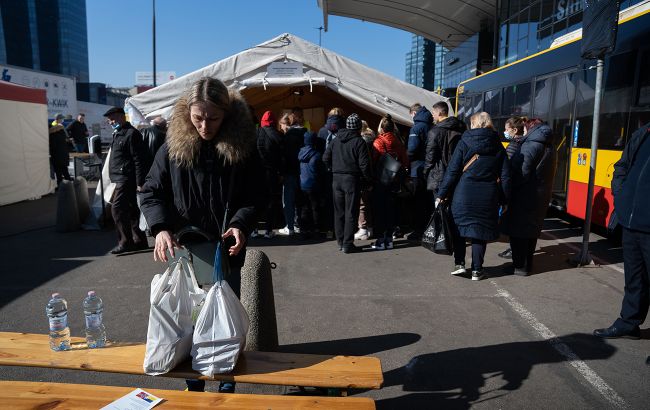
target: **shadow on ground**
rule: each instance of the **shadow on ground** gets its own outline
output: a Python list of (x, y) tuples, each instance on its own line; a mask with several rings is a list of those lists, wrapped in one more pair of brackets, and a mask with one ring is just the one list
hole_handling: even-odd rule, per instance
[[(384, 387), (401, 385), (406, 395), (377, 401), (377, 409), (467, 409), (477, 403), (496, 399), (520, 388), (525, 382), (534, 366), (540, 364), (564, 362), (565, 358), (556, 351), (551, 345), (554, 341), (532, 341), (528, 342), (517, 342), (478, 347), (470, 347), (416, 356), (404, 366), (384, 374)], [(587, 361), (608, 359), (616, 352), (616, 348), (606, 343), (603, 339), (584, 334), (575, 333), (559, 338), (575, 352), (580, 359)], [(485, 388), (487, 383), (496, 387)]]
[(316, 354), (325, 355), (338, 355), (361, 356), (373, 354), (409, 345), (418, 342), (421, 338), (420, 334), (410, 333), (394, 333), (390, 334), (363, 337), (316, 342), (293, 344), (280, 346), (278, 351), (288, 353)]

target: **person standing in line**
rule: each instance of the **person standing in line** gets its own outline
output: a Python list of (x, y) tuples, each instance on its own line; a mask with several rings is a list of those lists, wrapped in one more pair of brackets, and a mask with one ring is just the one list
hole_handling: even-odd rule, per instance
[(116, 184), (111, 202), (112, 215), (115, 223), (118, 240), (118, 245), (110, 252), (116, 255), (137, 250), (148, 249), (148, 244), (145, 233), (139, 229), (139, 211), (136, 195), (143, 185), (148, 171), (146, 150), (141, 133), (127, 121), (124, 109), (117, 107), (113, 107), (104, 113), (104, 117), (108, 118), (109, 125), (113, 128), (113, 138), (111, 145), (109, 164), (109, 179)]
[(50, 161), (57, 180), (57, 186), (61, 183), (62, 180), (72, 180), (68, 168), (70, 160), (68, 145), (69, 137), (63, 125), (64, 116), (61, 114), (57, 114), (54, 121), (49, 125), (49, 145)]
[(283, 175), (283, 210), (285, 218), (285, 227), (278, 230), (278, 234), (290, 236), (299, 231), (299, 223), (297, 223), (300, 217), (296, 210), (300, 208), (301, 204), (301, 193), (299, 183), (300, 166), (298, 159), (298, 152), (303, 145), (304, 137), (304, 133), (308, 130), (302, 126), (303, 121), (302, 116), (292, 113), (286, 117), (282, 117), (288, 119), (288, 126), (284, 125), (285, 133), (283, 139), (285, 165)]
[[(396, 195), (391, 188), (393, 187), (383, 185), (381, 181), (376, 180), (374, 185), (373, 194), (375, 232), (377, 238), (371, 249), (380, 250), (393, 249), (393, 234), (396, 224)], [(381, 164), (380, 160), (383, 155), (387, 154), (400, 162), (403, 168), (404, 172), (408, 172), (409, 166), (409, 162), (406, 150), (403, 144), (394, 134), (396, 127), (389, 113), (381, 119), (379, 127), (379, 136), (373, 141), (372, 158), (374, 164)], [(377, 175), (381, 172), (378, 168)]]
[(414, 124), (409, 133), (407, 143), (407, 150), (408, 156), (411, 166), (411, 170), (410, 174), (414, 188), (411, 229), (413, 230), (406, 238), (411, 241), (420, 241), (428, 220), (428, 214), (431, 207), (426, 188), (426, 182), (424, 174), (427, 135), (433, 124), (433, 118), (431, 112), (425, 107), (418, 103), (414, 103), (410, 108), (410, 114), (413, 119)]
[[(272, 111), (266, 111), (261, 118), (260, 126), (257, 130), (257, 147), (264, 173), (266, 185), (269, 191), (270, 197), (266, 207), (265, 218), (264, 218), (266, 226), (264, 237), (268, 239), (274, 237), (275, 212), (282, 192), (282, 172), (284, 165), (284, 150), (282, 133), (278, 131), (275, 117)], [(252, 238), (258, 235), (256, 228), (251, 234)]]
[[(319, 131), (317, 142), (315, 146), (317, 150), (323, 154), (331, 142), (336, 138), (338, 131), (345, 128), (345, 121), (344, 112), (341, 108), (335, 107), (328, 112), (326, 123)], [(324, 227), (327, 239), (333, 239), (333, 224), (334, 218), (332, 190), (328, 188), (324, 190)], [(325, 185), (331, 188), (333, 179), (331, 169), (327, 169)]]
[[(508, 145), (506, 148), (506, 153), (509, 160), (512, 160), (513, 155), (519, 151), (521, 147), (521, 139), (524, 133), (524, 125), (528, 118), (524, 117), (513, 116), (506, 121), (504, 129), (504, 138), (508, 141)], [(500, 257), (506, 259), (512, 259), (512, 250), (509, 246), (506, 250), (497, 254)]]
[(466, 124), (454, 116), (449, 116), (449, 108), (446, 102), (438, 102), (432, 106), (432, 114), (435, 124), (429, 131), (427, 135), (426, 150), (424, 169), (424, 173), (427, 183), (427, 190), (431, 192), (431, 197), (434, 198), (440, 184), (441, 183), (456, 146), (460, 140), (462, 135), (467, 129)]
[(85, 114), (79, 113), (77, 117), (73, 122), (68, 125), (66, 129), (69, 135), (73, 140), (76, 152), (81, 153), (88, 152), (88, 139), (89, 133), (87, 127), (85, 123)]
[[(613, 179), (611, 184), (615, 211), (622, 229), (622, 242), (624, 262), (624, 294), (619, 318), (608, 328), (596, 329), (593, 333), (596, 337), (639, 339), (641, 335), (639, 326), (646, 320), (650, 305), (650, 209), (647, 205), (647, 201), (650, 196), (650, 121), (634, 132), (624, 149), (621, 159), (614, 165)], [(650, 356), (645, 362), (650, 365)]]
[[(358, 226), (359, 230), (355, 233), (354, 238), (356, 240), (369, 240), (373, 235), (373, 217), (371, 193), (368, 187), (363, 187), (361, 193)], [(361, 135), (365, 142), (370, 153), (372, 153), (373, 145), (376, 137), (374, 131), (370, 128), (365, 120), (362, 120), (362, 124)]]
[(301, 233), (306, 240), (323, 231), (323, 219), (324, 197), (323, 192), (326, 184), (324, 184), (326, 171), (325, 165), (322, 160), (322, 155), (315, 147), (318, 138), (316, 134), (308, 131), (304, 136), (304, 145), (300, 150), (298, 156), (300, 163), (300, 184), (304, 199), (301, 209), (301, 220), (304, 224), (301, 228)]
[(165, 141), (167, 128), (167, 121), (162, 117), (157, 117), (152, 120), (151, 126), (142, 129), (143, 142), (146, 148), (148, 164), (147, 169), (151, 167), (156, 154)]
[(506, 204), (510, 187), (510, 168), (505, 151), (494, 128), (489, 113), (481, 112), (470, 117), (471, 129), (465, 132), (457, 145), (438, 191), (435, 207), (442, 201), (451, 200), (451, 213), (455, 267), (451, 274), (460, 275), (465, 273), (466, 237), (472, 240), (472, 280), (477, 281), (484, 277), (483, 265), (487, 242), (495, 240), (499, 237), (498, 226), (498, 212), (500, 204)]
[(339, 249), (345, 253), (353, 253), (358, 252), (362, 249), (357, 247), (353, 244), (358, 218), (360, 195), (362, 184), (369, 185), (372, 181), (372, 177), (369, 154), (366, 144), (360, 135), (361, 120), (357, 114), (353, 113), (346, 119), (346, 128), (339, 131), (337, 136), (327, 148), (323, 156), (323, 160), (332, 171), (333, 177), (332, 192), (333, 190), (335, 233)]
[(519, 147), (512, 147), (513, 154), (510, 162), (511, 166), (512, 190), (507, 211), (502, 213), (501, 220), (501, 231), (510, 237), (510, 245), (512, 252), (512, 265), (507, 272), (521, 276), (526, 276), (530, 274), (533, 268), (533, 256), (535, 251), (537, 240), (541, 233), (543, 223), (551, 197), (553, 184), (557, 163), (557, 155), (553, 142), (553, 135), (550, 127), (537, 118), (527, 120), (524, 124), (524, 134), (519, 140)]

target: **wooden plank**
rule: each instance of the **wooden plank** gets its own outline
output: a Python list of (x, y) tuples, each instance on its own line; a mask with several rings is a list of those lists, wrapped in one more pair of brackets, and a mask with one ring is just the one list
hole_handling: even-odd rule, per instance
[[(191, 379), (222, 380), (249, 383), (313, 387), (340, 388), (379, 389), (383, 383), (383, 377), (380, 360), (376, 357), (356, 356), (338, 356), (246, 351), (240, 357), (236, 368), (232, 373), (220, 375), (210, 378), (203, 376), (191, 369), (191, 361), (187, 361), (165, 376)], [(110, 343), (106, 347), (98, 349), (87, 349), (84, 338), (72, 337), (72, 350), (57, 352), (50, 350), (47, 335), (9, 332), (0, 332), (0, 365), (72, 369), (129, 374), (144, 374), (142, 365), (146, 346), (140, 343)]]
[[(144, 390), (165, 400), (154, 408), (194, 409), (198, 408), (243, 409), (253, 409), (268, 410), (305, 408), (314, 409), (356, 409), (365, 410), (375, 409), (374, 401), (369, 398), (358, 397), (352, 398), (293, 396), (283, 396), (240, 394), (205, 393), (152, 389)], [(0, 381), (0, 389), (4, 392), (0, 396), (0, 408), (23, 409), (48, 409), (59, 408), (83, 410), (102, 407), (134, 390), (134, 387), (123, 387), (53, 383), (10, 381)]]

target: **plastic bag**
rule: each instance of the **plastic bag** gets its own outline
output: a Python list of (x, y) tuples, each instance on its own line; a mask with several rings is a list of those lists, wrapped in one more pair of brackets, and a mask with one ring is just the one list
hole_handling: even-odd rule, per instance
[(231, 372), (235, 367), (240, 353), (244, 348), (249, 327), (249, 318), (243, 306), (233, 291), (223, 277), (221, 246), (220, 242), (215, 253), (215, 283), (208, 293), (197, 320), (193, 336), (192, 355), (192, 368), (204, 375), (211, 377), (217, 374)]
[(191, 352), (193, 328), (192, 315), (196, 315), (196, 311), (205, 297), (205, 291), (199, 288), (191, 264), (183, 258), (167, 268), (165, 272), (154, 277), (151, 285), (150, 304), (151, 302), (145, 356), (143, 366), (145, 373), (149, 375), (160, 375), (168, 372), (180, 363), (188, 358)]
[(428, 226), (423, 235), (422, 240), (422, 246), (435, 253), (441, 254), (452, 255), (453, 253), (453, 247), (451, 229), (450, 223), (449, 206), (446, 202), (443, 202), (435, 209), (430, 219)]

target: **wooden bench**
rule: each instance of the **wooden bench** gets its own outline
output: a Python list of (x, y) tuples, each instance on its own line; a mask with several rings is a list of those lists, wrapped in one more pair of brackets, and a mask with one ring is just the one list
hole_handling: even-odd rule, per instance
[[(144, 390), (165, 400), (154, 409), (163, 408), (190, 409), (203, 408), (236, 409), (294, 409), (298, 408), (321, 409), (376, 409), (373, 400), (369, 398), (337, 397), (282, 396), (241, 394), (226, 394), (202, 392), (192, 392), (152, 389)], [(76, 384), (11, 381), (0, 381), (0, 408), (15, 409), (46, 409), (59, 408), (84, 410), (93, 408), (98, 409), (131, 392), (135, 388)]]
[[(340, 389), (343, 396), (347, 395), (347, 389), (380, 389), (383, 383), (383, 377), (380, 360), (376, 357), (356, 356), (335, 356), (269, 352), (245, 351), (240, 357), (235, 370), (228, 374), (215, 375), (212, 379), (192, 370), (190, 360), (184, 363), (163, 376), (190, 379), (232, 381), (245, 383)], [(72, 337), (72, 350), (59, 352), (52, 351), (49, 347), (48, 335), (10, 332), (0, 332), (0, 365), (55, 368), (142, 375), (145, 345), (140, 343), (110, 343), (107, 347), (96, 349), (87, 349), (84, 338)]]

